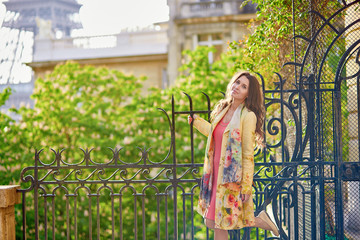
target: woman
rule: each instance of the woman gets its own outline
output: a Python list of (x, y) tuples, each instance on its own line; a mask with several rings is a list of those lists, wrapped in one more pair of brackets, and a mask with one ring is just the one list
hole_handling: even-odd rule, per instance
[(228, 239), (228, 230), (239, 229), (245, 227), (258, 227), (271, 231), (278, 237), (279, 232), (276, 226), (271, 220), (264, 210), (255, 218), (254, 213), (252, 194), (252, 186), (254, 170), (254, 146), (256, 137), (259, 143), (262, 139), (263, 133), (262, 129), (264, 118), (264, 111), (262, 94), (258, 80), (248, 72), (239, 72), (233, 76), (227, 87), (225, 98), (217, 104), (211, 115), (211, 124), (197, 115), (187, 117), (189, 124), (193, 121), (193, 125), (203, 134), (208, 137), (205, 157), (203, 174), (200, 186), (200, 193), (197, 211), (205, 218), (205, 223), (207, 227), (214, 229), (215, 235), (215, 240), (219, 240)]

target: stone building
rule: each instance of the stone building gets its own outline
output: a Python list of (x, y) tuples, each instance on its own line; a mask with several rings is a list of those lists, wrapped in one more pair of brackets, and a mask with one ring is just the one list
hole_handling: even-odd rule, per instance
[(169, 35), (168, 56), (168, 74), (170, 84), (174, 83), (177, 76), (177, 70), (181, 64), (181, 54), (184, 49), (195, 49), (198, 45), (214, 46), (217, 51), (214, 55), (209, 56), (211, 61), (217, 59), (222, 51), (226, 51), (228, 42), (243, 39), (245, 35), (249, 33), (247, 26), (250, 19), (256, 18), (256, 9), (254, 5), (249, 4), (244, 7), (240, 8), (242, 0), (222, 1), (208, 1), (170, 0), (168, 2), (170, 13), (168, 37)]
[[(149, 78), (145, 83), (144, 89), (152, 86), (165, 88), (175, 82), (182, 59), (181, 54), (184, 49), (195, 49), (198, 45), (214, 46), (218, 52), (209, 56), (211, 62), (218, 59), (221, 53), (227, 49), (227, 43), (230, 41), (243, 39), (245, 35), (249, 33), (247, 26), (248, 22), (256, 16), (255, 5), (249, 4), (244, 7), (240, 7), (243, 0), (217, 1), (169, 0), (169, 21), (156, 24), (155, 28), (120, 33), (112, 36), (103, 36), (84, 38), (67, 38), (35, 41), (35, 49), (33, 62), (29, 64), (33, 69), (37, 77), (44, 74), (46, 70), (50, 70), (59, 62), (70, 59), (75, 60), (83, 64), (105, 65), (136, 76), (144, 75)], [(96, 46), (95, 42), (99, 43), (102, 39), (103, 43)]]
[(33, 61), (29, 64), (35, 73), (36, 77), (41, 77), (48, 72), (52, 71), (55, 65), (68, 60), (73, 60), (83, 64), (90, 64), (96, 66), (106, 66), (123, 72), (126, 74), (133, 74), (138, 77), (145, 76), (148, 78), (144, 83), (144, 89), (154, 86), (159, 87), (166, 87), (167, 49), (167, 31), (166, 26), (162, 28), (144, 29), (140, 31), (128, 31), (113, 35), (86, 37), (73, 37), (57, 39), (41, 39), (35, 40), (35, 48)]
[[(169, 21), (156, 24), (152, 27), (130, 31), (123, 31), (114, 35), (87, 37), (70, 37), (70, 29), (79, 29), (81, 23), (68, 20), (79, 18), (69, 16), (76, 16), (81, 6), (74, 0), (65, 0), (59, 5), (58, 1), (43, 1), (39, 6), (31, 5), (28, 0), (10, 0), (6, 5), (8, 12), (14, 12), (20, 16), (17, 20), (5, 22), (2, 26), (30, 31), (33, 29), (34, 37), (33, 59), (25, 64), (33, 69), (33, 80), (29, 83), (18, 84), (22, 96), (30, 96), (35, 79), (42, 76), (53, 69), (55, 65), (71, 59), (82, 64), (91, 64), (97, 66), (107, 66), (138, 77), (143, 76), (148, 77), (144, 84), (144, 90), (153, 87), (165, 88), (175, 82), (182, 59), (181, 52), (186, 49), (195, 49), (198, 45), (214, 46), (217, 52), (209, 56), (211, 62), (216, 60), (222, 52), (227, 50), (227, 42), (242, 39), (248, 32), (247, 25), (250, 19), (256, 18), (256, 10), (254, 5), (248, 4), (244, 7), (240, 7), (243, 0), (168, 0), (169, 11)], [(24, 99), (12, 97), (8, 102), (6, 108), (20, 105), (19, 101), (28, 104)], [(22, 89), (23, 84), (32, 85)], [(27, 27), (26, 22), (32, 23)]]

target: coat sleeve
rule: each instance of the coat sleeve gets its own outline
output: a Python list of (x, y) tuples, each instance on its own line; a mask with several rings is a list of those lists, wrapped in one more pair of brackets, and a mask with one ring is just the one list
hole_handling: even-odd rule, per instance
[(242, 169), (243, 169), (241, 185), (240, 184), (242, 194), (252, 194), (252, 186), (254, 170), (254, 154), (255, 136), (255, 132), (257, 119), (254, 112), (249, 112), (244, 118), (242, 130)]
[(207, 137), (210, 133), (211, 125), (209, 122), (202, 118), (198, 116), (194, 119), (193, 126), (201, 133)]

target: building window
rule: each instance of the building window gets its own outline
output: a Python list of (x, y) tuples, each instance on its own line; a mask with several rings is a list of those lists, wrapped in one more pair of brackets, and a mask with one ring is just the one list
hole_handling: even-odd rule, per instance
[(194, 49), (198, 46), (212, 46), (214, 47), (216, 51), (213, 53), (214, 52), (210, 52), (208, 58), (209, 58), (209, 62), (212, 63), (220, 59), (220, 56), (222, 52), (223, 42), (222, 34), (220, 33), (213, 33), (211, 34), (202, 34), (194, 35)]

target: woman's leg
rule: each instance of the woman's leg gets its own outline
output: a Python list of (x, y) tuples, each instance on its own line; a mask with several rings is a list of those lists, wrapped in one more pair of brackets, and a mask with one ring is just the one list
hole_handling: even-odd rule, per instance
[(215, 224), (214, 220), (212, 220), (205, 218), (205, 224), (208, 228), (213, 229), (214, 229), (214, 240), (228, 240), (228, 232), (227, 230), (219, 229), (215, 228)]
[(270, 218), (265, 211), (261, 211), (257, 217), (255, 217), (255, 223), (254, 227), (256, 227), (261, 228), (265, 230), (271, 231), (273, 232), (275, 236), (279, 236), (279, 232), (277, 227), (273, 221)]
[(271, 229), (271, 227), (264, 221), (260, 218), (259, 217), (255, 217), (255, 225), (253, 227), (259, 228), (263, 228), (262, 229), (270, 231)]
[(209, 229), (214, 229), (215, 223), (215, 221), (213, 220), (211, 220), (207, 218), (204, 219), (206, 227), (211, 228)]
[(215, 227), (214, 232), (214, 240), (228, 240), (228, 231), (226, 230), (220, 229), (216, 229)]

